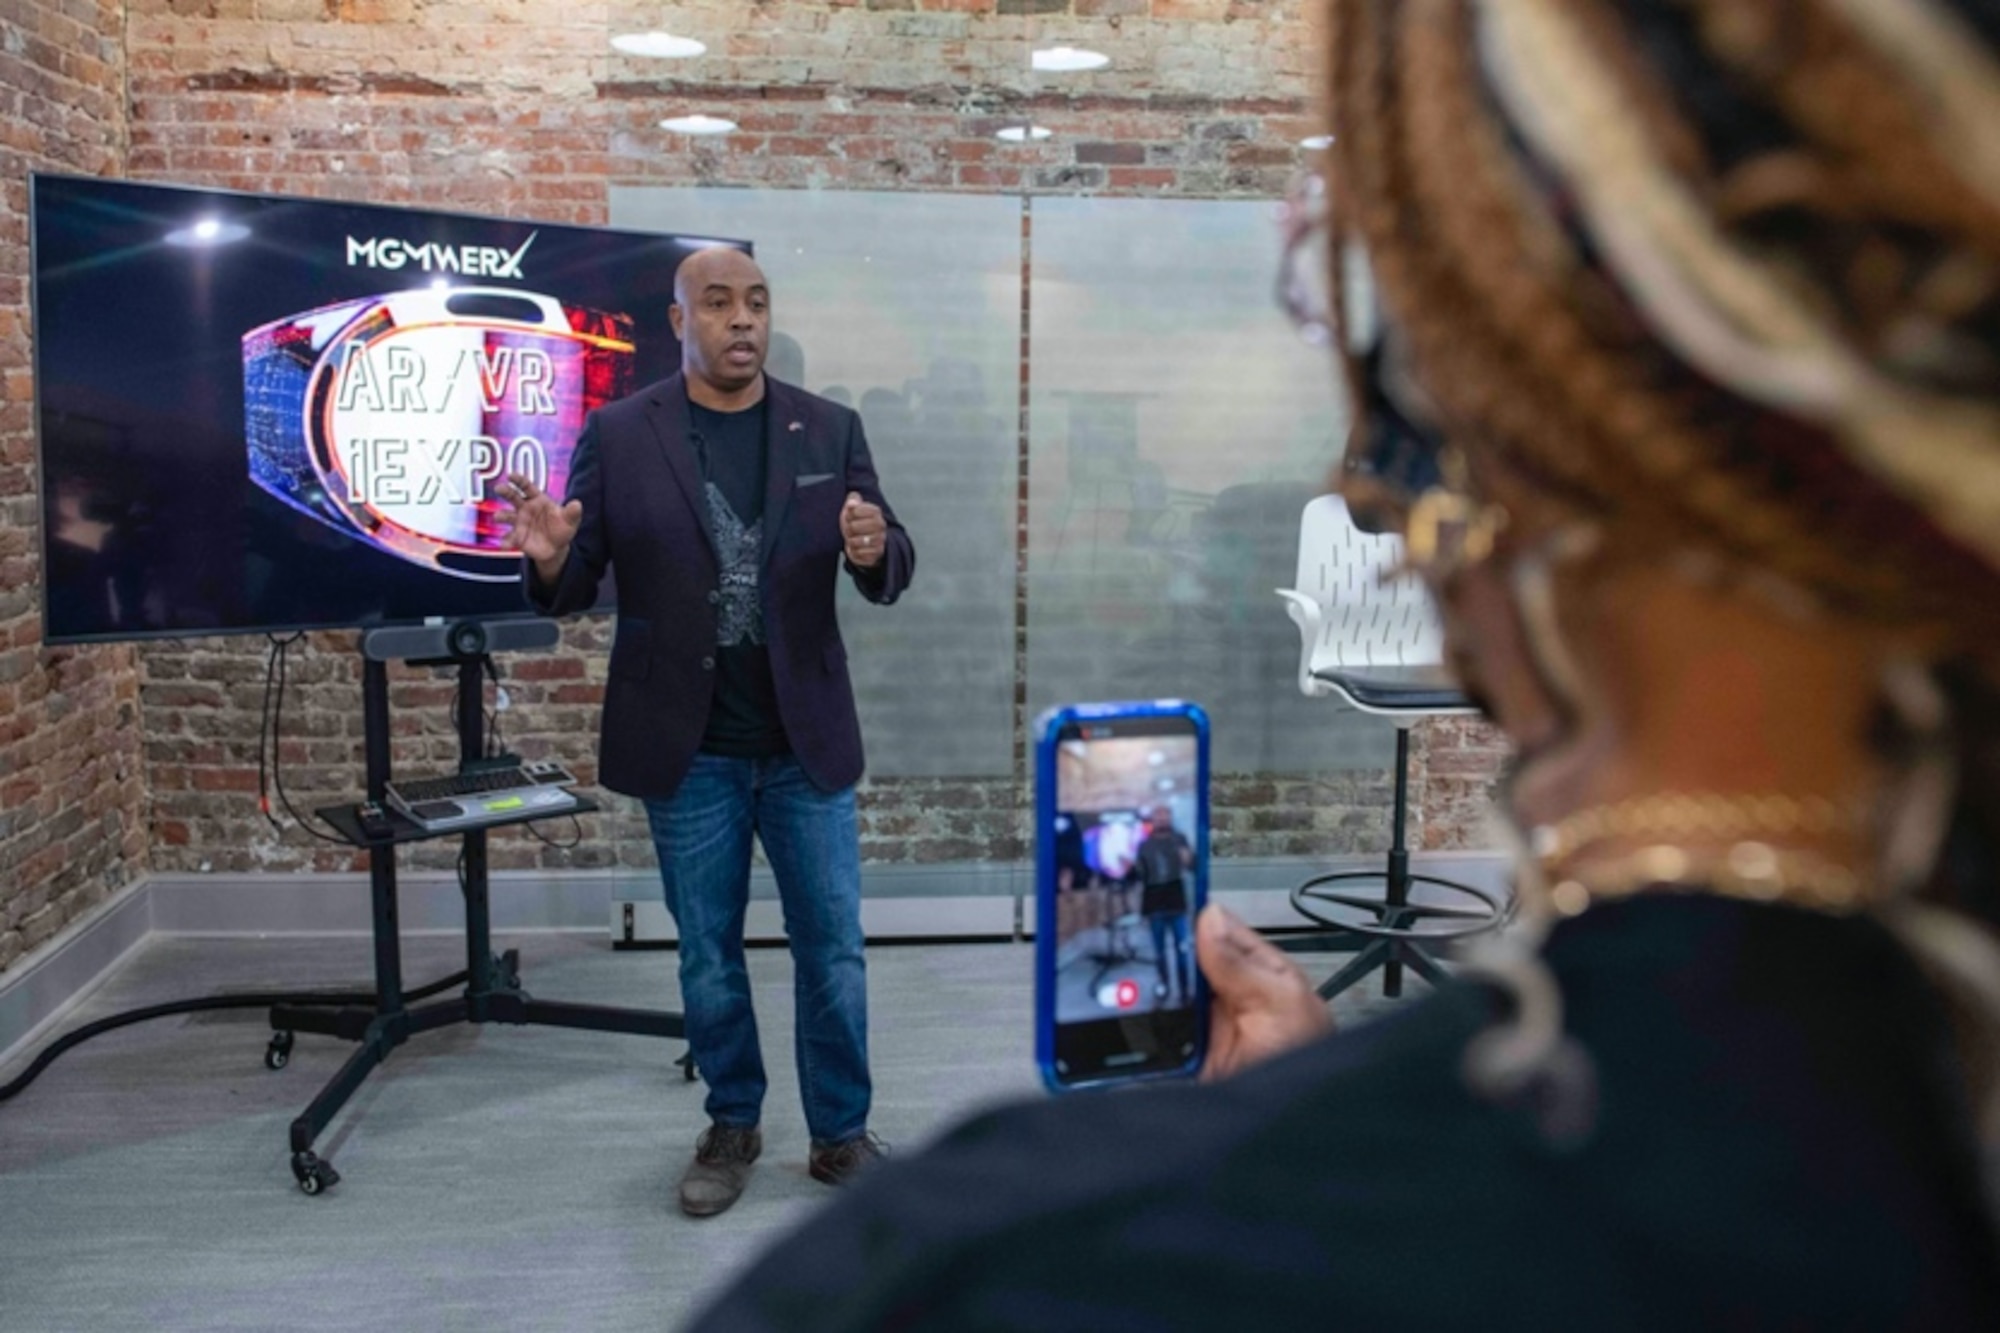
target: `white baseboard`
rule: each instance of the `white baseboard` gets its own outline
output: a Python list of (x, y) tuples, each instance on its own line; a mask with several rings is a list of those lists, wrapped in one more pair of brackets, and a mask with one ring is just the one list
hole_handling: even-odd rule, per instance
[[(205, 936), (260, 935), (366, 935), (372, 933), (372, 901), (368, 876), (360, 872), (299, 874), (175, 874), (151, 876), (154, 928), (163, 934)], [(657, 881), (653, 872), (585, 871), (494, 871), (489, 877), (488, 903), (492, 931), (601, 931), (611, 899)], [(403, 934), (460, 933), (464, 924), (464, 900), (453, 873), (398, 871), (397, 914)]]
[[(1025, 939), (1033, 936), (1035, 913), (1031, 869), (1025, 865), (972, 864), (939, 866), (864, 866), (863, 928), (868, 939)], [(1344, 870), (1364, 871), (1381, 867), (1382, 857), (1365, 855), (1334, 858), (1246, 858), (1215, 862), (1211, 895), (1260, 931), (1311, 926), (1289, 903), (1290, 889), (1312, 874)], [(622, 882), (609, 906), (610, 933), (617, 948), (670, 946), (679, 937), (656, 880)], [(1496, 852), (1443, 852), (1413, 856), (1412, 872), (1468, 882), (1506, 898), (1507, 859)], [(766, 868), (753, 873), (751, 900), (746, 915), (746, 938), (753, 943), (776, 943), (785, 938), (775, 886)]]
[(5, 1069), (17, 1051), (24, 1053), (58, 1023), (68, 1010), (102, 984), (153, 931), (151, 885), (144, 879), (129, 885), (15, 963), (0, 980), (0, 1069)]
[[(152, 935), (234, 937), (369, 935), (373, 930), (367, 875), (355, 874), (175, 874), (150, 876), (124, 889), (0, 975), (0, 1070), (28, 1051)], [(967, 863), (947, 865), (864, 864), (863, 926), (870, 940), (1024, 939), (1034, 931), (1032, 874), (1025, 865)], [(615, 947), (662, 947), (677, 938), (654, 871), (649, 868), (600, 871), (495, 871), (488, 882), (493, 932), (607, 932)], [(1277, 930), (1305, 924), (1286, 900), (1291, 887), (1313, 873), (1381, 866), (1379, 855), (1336, 858), (1249, 858), (1218, 861), (1213, 866), (1212, 893), (1258, 929)], [(403, 873), (398, 875), (398, 917), (404, 935), (463, 933), (463, 898), (451, 873)], [(1452, 852), (1414, 855), (1411, 869), (1506, 893), (1506, 859), (1498, 853)], [(754, 872), (746, 932), (752, 942), (771, 943), (784, 938), (774, 884), (766, 868)]]
[[(1000, 940), (1021, 938), (1022, 900), (1014, 896), (994, 897), (863, 899), (862, 927), (868, 940)], [(677, 928), (657, 891), (648, 898), (633, 898), (612, 902), (609, 919), (615, 948), (667, 947), (678, 940)], [(786, 939), (779, 903), (774, 899), (753, 899), (745, 914), (745, 939), (752, 944), (778, 943)]]

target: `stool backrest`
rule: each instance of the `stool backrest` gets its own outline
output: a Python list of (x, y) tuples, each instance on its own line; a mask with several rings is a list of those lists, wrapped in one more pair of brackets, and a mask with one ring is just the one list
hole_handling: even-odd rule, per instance
[(1302, 512), (1295, 589), (1320, 605), (1318, 632), (1308, 647), (1311, 668), (1439, 664), (1442, 660), (1442, 636), (1435, 605), (1415, 574), (1388, 577), (1402, 562), (1402, 543), (1396, 536), (1365, 533), (1354, 525), (1343, 498), (1329, 494), (1311, 501)]

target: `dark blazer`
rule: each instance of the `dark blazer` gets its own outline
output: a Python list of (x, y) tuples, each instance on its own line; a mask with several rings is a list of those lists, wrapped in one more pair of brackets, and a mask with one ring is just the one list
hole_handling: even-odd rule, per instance
[[(684, 378), (678, 374), (591, 413), (573, 458), (567, 496), (582, 502), (581, 526), (560, 577), (549, 587), (529, 567), (526, 587), (536, 609), (557, 617), (590, 607), (607, 566), (616, 570), (618, 613), (602, 717), (599, 778), (604, 787), (640, 798), (670, 798), (689, 770), (707, 725), (714, 685), (720, 574), (702, 477), (692, 445), (689, 404)], [(759, 591), (778, 707), (793, 752), (816, 787), (831, 791), (853, 785), (863, 773), (863, 751), (846, 656), (835, 613), (835, 586), (843, 549), (838, 518), (848, 492), (882, 507), (887, 526), (884, 560), (869, 572), (847, 566), (859, 591), (873, 603), (892, 603), (911, 581), (914, 547), (880, 490), (860, 418), (855, 411), (767, 377), (767, 481)]]

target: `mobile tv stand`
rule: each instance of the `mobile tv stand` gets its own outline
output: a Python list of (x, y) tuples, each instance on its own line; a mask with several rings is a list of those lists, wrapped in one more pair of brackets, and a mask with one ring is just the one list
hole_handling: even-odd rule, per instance
[[(359, 1043), (355, 1051), (290, 1127), (291, 1167), (299, 1189), (317, 1196), (340, 1180), (331, 1163), (314, 1153), (314, 1141), (388, 1054), (417, 1033), (460, 1023), (536, 1024), (680, 1039), (686, 1036), (682, 1014), (557, 1002), (532, 998), (521, 986), (516, 950), (497, 957), (491, 952), (486, 828), (547, 817), (546, 813), (512, 814), (469, 829), (433, 834), (390, 810), (388, 830), (372, 835), (361, 828), (354, 805), (321, 808), (318, 816), (369, 854), (376, 984), (374, 1008), (273, 1005), (266, 1066), (277, 1071), (288, 1063), (295, 1032), (312, 1032)], [(433, 629), (383, 629), (365, 633), (362, 641), (366, 790), (368, 800), (380, 805), (391, 773), (386, 661), (405, 658), (458, 668), (457, 722), (462, 758), (478, 757), (483, 748), (483, 676), (490, 649), (551, 647), (560, 635), (554, 621), (465, 622)], [(467, 960), (463, 995), (412, 1007), (402, 982), (395, 863), (397, 845), (442, 836), (462, 838)], [(581, 796), (577, 805), (558, 814), (582, 813), (598, 807)], [(690, 1057), (679, 1059), (687, 1079), (696, 1076)]]

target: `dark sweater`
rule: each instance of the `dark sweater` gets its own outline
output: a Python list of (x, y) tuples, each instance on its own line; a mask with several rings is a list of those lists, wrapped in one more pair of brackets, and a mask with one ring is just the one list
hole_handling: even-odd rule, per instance
[(1598, 1091), (1594, 1128), (1579, 1144), (1551, 1145), (1528, 1106), (1495, 1104), (1469, 1093), (1459, 1069), (1465, 1046), (1499, 1008), (1494, 991), (1464, 983), (1216, 1085), (1156, 1087), (1028, 1104), (976, 1117), (924, 1154), (886, 1164), (768, 1253), (695, 1323), (699, 1329), (1200, 1330), (1647, 1329), (2000, 1329), (1995, 1233), (1977, 1198), (1970, 1121), (1934, 998), (1904, 951), (1876, 924), (1691, 896), (1609, 903), (1557, 928), (1544, 953), (1564, 992), (1567, 1029), (1592, 1056)]

